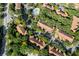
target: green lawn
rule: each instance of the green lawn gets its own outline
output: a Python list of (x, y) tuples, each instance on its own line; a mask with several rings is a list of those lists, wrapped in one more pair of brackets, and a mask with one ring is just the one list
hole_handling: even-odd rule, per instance
[(0, 26), (4, 25), (3, 24), (3, 20), (1, 18), (0, 20)]
[[(37, 18), (44, 22), (49, 26), (51, 27), (55, 26), (61, 30), (63, 30), (67, 33), (71, 35), (75, 36), (76, 39), (76, 35), (77, 37), (79, 33), (78, 34), (79, 31), (74, 33), (70, 30), (73, 17), (74, 16), (79, 16), (79, 11), (74, 9), (68, 8), (70, 7), (65, 7), (65, 9), (69, 16), (65, 18), (61, 16), (56, 14), (55, 11), (52, 11), (46, 8), (42, 7), (42, 5), (40, 6), (41, 5), (36, 6), (39, 7), (41, 11), (40, 12), (39, 18), (38, 16)], [(77, 39), (79, 39), (78, 37)], [(76, 34), (77, 32), (77, 35)]]
[[(28, 37), (31, 35), (37, 36), (36, 37), (41, 39), (42, 40), (46, 42), (44, 43), (48, 43), (49, 40), (45, 37), (41, 36), (43, 35), (38, 35), (38, 36), (33, 33), (33, 31), (39, 32), (43, 32), (44, 34), (44, 31), (37, 27), (37, 23), (39, 19), (40, 20), (42, 21), (47, 25), (51, 27), (55, 26), (61, 30), (63, 30), (67, 33), (74, 36), (75, 37), (75, 41), (79, 40), (79, 31), (78, 31), (75, 33), (73, 33), (70, 29), (73, 15), (79, 16), (77, 15), (79, 15), (79, 11), (75, 10), (76, 9), (71, 9), (67, 7), (67, 9), (65, 6), (65, 10), (68, 12), (69, 16), (65, 18), (61, 16), (56, 14), (55, 11), (52, 11), (46, 8), (42, 7), (42, 4), (37, 4), (39, 5), (33, 5), (33, 7), (39, 7), (41, 11), (40, 10), (40, 15), (35, 18), (37, 19), (32, 18), (32, 17), (28, 17), (28, 19), (30, 19), (32, 21), (31, 24), (31, 28), (28, 28), (26, 24), (26, 22), (27, 20), (25, 20), (21, 17), (19, 17), (14, 21), (11, 23), (9, 28), (8, 29), (7, 36), (6, 34), (7, 49), (7, 55), (15, 55), (13, 56), (18, 55), (27, 55), (29, 53), (37, 54), (42, 55), (48, 55), (48, 46), (46, 46), (46, 48), (42, 50), (40, 50), (38, 46), (35, 45), (37, 44), (34, 44), (30, 42), (29, 43)], [(26, 28), (24, 29), (27, 30), (28, 34), (25, 36), (24, 36), (17, 32), (16, 27), (17, 23), (18, 25), (19, 23), (24, 24), (22, 25)], [(55, 46), (61, 50), (64, 51), (64, 49), (60, 46), (62, 45), (58, 45), (56, 46), (57, 45), (53, 43), (52, 42), (53, 45), (51, 46)], [(69, 43), (67, 43), (64, 42), (68, 47)], [(10, 8), (13, 9), (14, 11), (14, 8)], [(29, 16), (29, 14), (27, 15)], [(23, 43), (24, 41), (24, 45)], [(31, 12), (30, 13), (31, 15)], [(43, 53), (44, 52), (46, 53)]]
[[(79, 43), (74, 44), (74, 42), (75, 42), (79, 41), (79, 30), (76, 32), (75, 33), (70, 30), (72, 22), (73, 16), (78, 16), (79, 18), (79, 10), (75, 10), (73, 6), (73, 10), (71, 6), (71, 8), (69, 7), (65, 7), (66, 12), (68, 13), (68, 17), (65, 17), (65, 18), (61, 16), (56, 14), (55, 11), (52, 11), (44, 7), (42, 7), (42, 4), (38, 4), (37, 9), (39, 7), (41, 11), (40, 10), (40, 14), (37, 18), (37, 20), (41, 20), (43, 22), (47, 25), (51, 27), (51, 29), (54, 25), (55, 26), (61, 30), (62, 30), (66, 33), (70, 34), (70, 35), (74, 36), (74, 40), (73, 43), (66, 42), (62, 42), (64, 43), (64, 46), (71, 46), (73, 44), (74, 46)], [(65, 6), (64, 3), (63, 5)], [(41, 36), (41, 38), (42, 38), (42, 37)]]

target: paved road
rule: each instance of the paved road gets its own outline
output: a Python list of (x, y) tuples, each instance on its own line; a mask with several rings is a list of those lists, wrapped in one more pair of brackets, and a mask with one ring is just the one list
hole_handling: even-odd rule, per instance
[[(4, 16), (4, 32), (3, 32), (5, 36), (6, 34), (6, 32), (8, 28), (8, 23), (10, 22), (11, 18), (10, 14), (9, 13), (9, 2), (6, 6), (7, 9), (6, 10), (4, 13), (5, 14), (8, 16)], [(4, 35), (3, 44), (4, 52), (3, 56), (6, 56), (6, 42), (5, 37)]]
[(10, 23), (11, 17), (9, 13), (9, 2), (6, 7), (7, 7), (6, 11), (4, 12), (8, 15), (4, 18), (4, 25), (6, 28), (7, 30), (8, 26), (7, 28), (9, 21)]

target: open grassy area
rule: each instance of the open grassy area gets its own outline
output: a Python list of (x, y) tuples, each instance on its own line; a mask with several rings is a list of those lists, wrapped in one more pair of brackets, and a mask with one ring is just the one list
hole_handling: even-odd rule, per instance
[(68, 33), (72, 35), (72, 31), (70, 29), (72, 20), (72, 16), (75, 15), (77, 15), (78, 17), (79, 11), (74, 10), (67, 8), (68, 9), (65, 8), (69, 15), (69, 16), (65, 18), (61, 16), (56, 14), (55, 11), (52, 11), (44, 7), (40, 8), (42, 7), (39, 7), (41, 10), (38, 20), (39, 19), (43, 21), (49, 26), (51, 27), (56, 26), (58, 28), (63, 30)]
[[(79, 43), (74, 44), (75, 42), (79, 41), (79, 30), (76, 31), (75, 33), (74, 32), (72, 32), (70, 28), (71, 28), (72, 20), (73, 20), (73, 16), (76, 16), (79, 17), (79, 10), (77, 10), (72, 6), (71, 5), (73, 5), (73, 4), (69, 4), (70, 6), (67, 6), (65, 4), (63, 4), (64, 5), (65, 11), (68, 13), (68, 17), (63, 17), (61, 15), (57, 15), (55, 11), (51, 11), (50, 9), (43, 7), (43, 5), (42, 4), (37, 4), (36, 6), (34, 6), (35, 8), (40, 8), (41, 11), (40, 11), (40, 15), (37, 17), (37, 20), (40, 20), (45, 23), (45, 24), (48, 25), (49, 27), (53, 28), (53, 26), (56, 26), (56, 28), (60, 29), (60, 30), (63, 30), (66, 33), (71, 35), (74, 36), (74, 42), (73, 43), (69, 43), (69, 42), (63, 42), (63, 43), (65, 46), (71, 46), (71, 45), (74, 45), (74, 46)], [(71, 6), (71, 7), (70, 7)], [(78, 28), (79, 28), (79, 27)]]
[(0, 26), (4, 25), (3, 24), (3, 20), (1, 18), (0, 20)]
[[(29, 42), (29, 39), (28, 39), (31, 34), (34, 35), (32, 30), (26, 27), (25, 21), (22, 20), (22, 19), (16, 19), (15, 21), (12, 21), (12, 23), (10, 23), (10, 27), (8, 28), (8, 31), (6, 36), (6, 42), (7, 42), (7, 53), (6, 53), (7, 55), (13, 55), (14, 56), (16, 55), (17, 56), (17, 55), (27, 55), (33, 53), (34, 55), (37, 54), (37, 55), (47, 55), (48, 53), (46, 49), (40, 50), (39, 47), (37, 47), (36, 45), (30, 42)], [(27, 35), (24, 36), (17, 32), (17, 30), (16, 30), (16, 25), (20, 24), (21, 23), (22, 25), (25, 26), (26, 30), (28, 33)], [(43, 53), (45, 51), (45, 53)], [(23, 44), (23, 43), (25, 43)], [(45, 54), (45, 53), (47, 53)]]
[(79, 32), (79, 31), (78, 31), (74, 33), (72, 32), (70, 28), (71, 28), (71, 27), (73, 16), (79, 16), (79, 10), (75, 10), (73, 6), (73, 9), (72, 9), (69, 7), (65, 7), (66, 12), (68, 13), (68, 17), (63, 17), (60, 15), (58, 15), (54, 12), (56, 11), (51, 11), (51, 10), (46, 8), (41, 5), (43, 4), (40, 4), (36, 7), (39, 7), (41, 11), (40, 10), (40, 15), (36, 18), (38, 19), (44, 22), (46, 22), (44, 23), (52, 28), (54, 26), (55, 26), (61, 30), (62, 30), (71, 35), (75, 37), (75, 40), (79, 40), (79, 38), (75, 36), (78, 36)]
[[(42, 4), (37, 4), (36, 6), (34, 3), (32, 7), (37, 8), (35, 7), (40, 8), (40, 15), (35, 18), (37, 19), (33, 18), (32, 14), (32, 10), (29, 15), (28, 13), (27, 16), (25, 13), (20, 15), (19, 17), (16, 18), (18, 19), (14, 18), (14, 22), (13, 20), (10, 24), (10, 28), (9, 26), (6, 37), (7, 47), (7, 53), (5, 54), (10, 55), (16, 56), (14, 55), (18, 56), (16, 55), (24, 55), (28, 56), (26, 55), (33, 53), (35, 56), (35, 54), (42, 55), (48, 55), (48, 46), (51, 45), (47, 43), (50, 41), (50, 40), (43, 36), (44, 35), (38, 35), (34, 33), (37, 32), (41, 32), (45, 34), (45, 31), (40, 29), (41, 28), (37, 27), (37, 23), (39, 19), (40, 20), (46, 24), (47, 25), (51, 27), (52, 28), (55, 26), (57, 28), (64, 31), (69, 34), (74, 36), (75, 38), (74, 40), (75, 42), (78, 41), (79, 41), (79, 31), (78, 31), (74, 33), (70, 30), (71, 26), (72, 18), (74, 15), (77, 16), (79, 15), (79, 11), (74, 9), (68, 8), (70, 7), (65, 7), (66, 12), (68, 13), (68, 17), (62, 17), (61, 15), (57, 15), (55, 11), (52, 11), (42, 6)], [(30, 42), (29, 40), (29, 36), (30, 36), (32, 35), (37, 38), (38, 38), (43, 41), (47, 44), (48, 44), (46, 47), (44, 49), (40, 50), (38, 46), (36, 46), (36, 44)], [(16, 29), (16, 27), (18, 24), (22, 24), (25, 29), (26, 30), (28, 34), (24, 36), (19, 33)], [(54, 43), (50, 43), (53, 44), (50, 46), (55, 46), (55, 47), (60, 49), (61, 50), (65, 53), (65, 51), (62, 47), (61, 45), (58, 45)], [(67, 42), (63, 42), (65, 46), (72, 45), (77, 45), (75, 44)], [(25, 16), (27, 19), (23, 19), (22, 15), (26, 15)], [(28, 27), (27, 24), (29, 22), (31, 23), (29, 25), (32, 27)], [(15, 10), (14, 8), (11, 8), (11, 10)], [(21, 12), (18, 13), (18, 14), (19, 15)], [(30, 17), (28, 16), (31, 15)], [(16, 11), (12, 11), (14, 12)], [(28, 21), (29, 19), (30, 21)]]

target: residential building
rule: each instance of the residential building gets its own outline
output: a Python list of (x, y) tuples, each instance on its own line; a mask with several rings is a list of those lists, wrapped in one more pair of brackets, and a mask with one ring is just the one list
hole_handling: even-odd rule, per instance
[(64, 17), (67, 17), (68, 15), (68, 13), (67, 12), (63, 12), (59, 10), (56, 10), (56, 12), (59, 16), (60, 15)]
[(49, 46), (49, 55), (60, 56), (64, 56), (64, 53), (60, 50), (57, 48)]
[[(48, 3), (44, 3), (43, 6), (51, 10), (55, 10), (57, 14), (63, 16), (63, 17), (67, 17), (68, 15), (68, 13), (63, 11), (64, 9), (64, 7), (60, 6), (59, 7), (56, 3), (55, 6), (51, 5)], [(57, 8), (58, 6), (58, 10)]]
[(72, 43), (74, 38), (74, 37), (66, 33), (65, 32), (58, 29), (57, 29), (55, 34), (55, 38), (59, 38), (59, 39), (64, 41), (68, 41)]
[(39, 22), (38, 21), (37, 26), (44, 30), (46, 31), (44, 32), (47, 32), (52, 33), (54, 29), (55, 28), (52, 28), (46, 25), (41, 22)]
[(54, 9), (53, 5), (51, 5), (48, 3), (44, 3), (43, 6), (51, 10), (55, 10)]
[(20, 24), (16, 26), (17, 31), (21, 34), (24, 35), (28, 34), (27, 33), (27, 31), (23, 28), (24, 27)]
[(30, 36), (29, 39), (30, 42), (35, 43), (38, 47), (39, 45), (40, 49), (43, 49), (46, 45), (44, 41), (42, 41), (39, 39), (34, 38), (34, 36)]
[(73, 21), (72, 22), (71, 29), (73, 32), (77, 32), (76, 31), (79, 25), (79, 18), (75, 16), (73, 16)]

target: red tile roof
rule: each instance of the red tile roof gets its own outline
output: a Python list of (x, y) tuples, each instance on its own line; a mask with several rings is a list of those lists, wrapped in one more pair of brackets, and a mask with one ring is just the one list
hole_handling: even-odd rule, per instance
[(64, 41), (68, 41), (72, 43), (73, 41), (73, 39), (74, 37), (62, 31), (58, 31), (60, 32), (58, 34), (60, 39)]
[(51, 28), (48, 26), (40, 22), (38, 22), (37, 24), (38, 28), (39, 26), (40, 28), (45, 30), (45, 32), (49, 32), (52, 33), (53, 32), (53, 28)]
[(56, 12), (57, 14), (63, 16), (63, 17), (67, 17), (68, 15), (68, 13), (67, 12), (63, 12), (59, 10), (56, 10), (55, 9), (53, 5), (51, 5), (48, 3), (44, 3), (43, 6), (51, 10), (55, 10)]
[(20, 24), (16, 26), (17, 31), (21, 34), (24, 35), (28, 34), (27, 33), (27, 31), (23, 28), (24, 27)]
[(54, 47), (49, 46), (49, 54), (52, 54), (56, 56), (64, 56), (63, 52), (62, 52), (58, 49)]
[(63, 12), (59, 10), (56, 10), (56, 12), (59, 16), (60, 15), (64, 17), (67, 17), (68, 16), (67, 12)]
[(39, 45), (40, 49), (43, 49), (45, 47), (45, 43), (39, 39), (39, 40), (35, 38), (33, 37), (35, 36), (30, 36), (29, 38), (30, 42), (35, 43), (38, 47)]
[(79, 23), (79, 18), (75, 16), (73, 16), (73, 22), (72, 20), (71, 30), (74, 32), (76, 32), (77, 27), (78, 29)]
[(64, 41), (68, 41), (72, 43), (74, 38), (74, 37), (68, 34), (63, 31), (60, 31), (59, 28), (55, 34), (55, 38), (59, 38), (59, 39)]
[(53, 9), (55, 8), (48, 3), (44, 3), (43, 6), (51, 10), (55, 10)]

